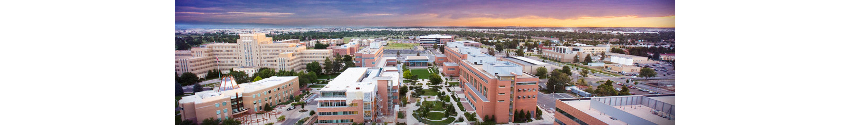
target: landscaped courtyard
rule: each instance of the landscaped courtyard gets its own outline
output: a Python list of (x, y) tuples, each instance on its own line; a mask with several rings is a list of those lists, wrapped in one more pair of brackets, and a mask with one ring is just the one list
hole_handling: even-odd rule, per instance
[(428, 79), (431, 73), (427, 70), (429, 69), (411, 69), (410, 72), (411, 70), (411, 75), (418, 75), (418, 79)]

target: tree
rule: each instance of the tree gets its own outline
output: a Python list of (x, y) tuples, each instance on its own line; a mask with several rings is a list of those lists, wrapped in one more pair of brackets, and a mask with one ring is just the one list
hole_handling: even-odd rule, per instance
[[(306, 67), (308, 71), (310, 71), (320, 74), (322, 73), (322, 68), (320, 64), (319, 63), (319, 62), (314, 61), (312, 62), (307, 64)], [(289, 72), (293, 74), (290, 74), (291, 76), (294, 75), (295, 72)]]
[(535, 114), (536, 112), (536, 117), (537, 119), (541, 119), (542, 117), (541, 118), (542, 114), (542, 110), (541, 112), (540, 108), (536, 108), (535, 107), (536, 111)]
[(544, 67), (539, 67), (536, 69), (537, 71), (536, 75), (539, 77), (546, 78), (548, 70)]
[(259, 81), (263, 79), (259, 76), (257, 76), (251, 81), (254, 82)]
[(575, 57), (574, 55), (574, 59), (573, 62), (575, 63), (579, 63), (580, 62), (579, 57), (579, 56), (577, 53)]
[(494, 56), (495, 56), (495, 49), (491, 48), (488, 48), (488, 54)]
[(268, 103), (264, 104), (263, 109), (263, 111), (269, 112), (267, 111), (272, 111), (273, 109)]
[(315, 114), (315, 111), (311, 110), (309, 113), (310, 116), (311, 114), (311, 116)]
[(571, 69), (567, 66), (566, 65), (562, 67), (561, 72), (565, 73), (566, 74), (568, 75), (566, 76), (571, 76), (572, 74)]
[(640, 77), (644, 77), (645, 79), (651, 77), (655, 77), (657, 75), (655, 71), (649, 68), (642, 68), (640, 71), (638, 76)]
[(585, 69), (580, 72), (583, 77), (587, 77), (587, 76), (589, 73), (590, 72), (586, 69)]
[(222, 121), (221, 125), (241, 125), (241, 122), (236, 120), (232, 118), (228, 118), (223, 120)]
[(175, 81), (176, 91), (175, 96), (178, 96), (183, 95), (184, 92), (181, 85)]
[(341, 70), (345, 67), (343, 67), (343, 60), (341, 56), (338, 55), (337, 54), (333, 60), (333, 70), (335, 73), (338, 72), (343, 71)]
[(330, 45), (327, 44), (323, 44), (318, 42), (314, 44), (314, 49), (328, 49), (326, 48)]
[(587, 54), (584, 60), (584, 65), (588, 65), (587, 64), (592, 62), (591, 54)]
[(587, 89), (585, 89), (585, 92), (591, 93), (595, 93), (595, 92), (592, 85), (590, 85), (590, 87), (589, 85)]
[(334, 67), (333, 66), (334, 64), (332, 60), (329, 57), (325, 59), (324, 64), (324, 68), (323, 66), (325, 73), (326, 74), (332, 74), (333, 72)]
[(353, 59), (352, 56), (348, 55), (344, 55), (343, 57), (343, 61), (349, 62), (354, 60)]
[(408, 79), (414, 79), (412, 74), (411, 74), (410, 70), (405, 70), (403, 73), (403, 78)]
[(181, 82), (186, 85), (189, 85), (194, 84), (199, 82), (199, 77), (195, 76), (197, 75), (191, 72), (186, 72), (182, 74), (181, 73), (180, 79), (181, 77)]
[(527, 121), (531, 120), (532, 116), (530, 112), (531, 111), (526, 111), (523, 116), (525, 116), (525, 121)]
[(630, 95), (629, 88), (625, 86), (621, 86), (621, 89), (618, 93), (618, 95)]
[(417, 52), (416, 56), (420, 56), (420, 52)]
[(495, 45), (495, 49), (499, 52), (501, 52), (499, 53), (503, 52), (504, 48), (504, 45), (500, 44), (502, 43), (498, 43)]
[(230, 75), (235, 79), (237, 83), (246, 83), (251, 81), (251, 79), (245, 72), (239, 71), (231, 71), (231, 72), (227, 74)]
[(203, 89), (201, 85), (197, 83), (195, 83), (193, 87), (193, 92), (199, 92), (203, 91)]
[(208, 119), (204, 119), (201, 123), (200, 125), (219, 125), (219, 121), (218, 119), (210, 118), (206, 118)]
[[(515, 52), (516, 56), (524, 56), (524, 50), (522, 49), (516, 49)], [(520, 48), (522, 48), (521, 46)]]
[(437, 85), (442, 83), (442, 79), (439, 75), (435, 74), (431, 74), (429, 80), (429, 82), (433, 85)]

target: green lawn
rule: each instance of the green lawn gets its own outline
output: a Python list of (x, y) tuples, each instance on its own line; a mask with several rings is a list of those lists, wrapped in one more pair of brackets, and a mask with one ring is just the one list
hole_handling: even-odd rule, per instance
[(431, 73), (428, 72), (428, 69), (411, 69), (411, 74), (414, 75), (418, 75), (418, 78), (421, 79), (428, 79)]
[(316, 79), (329, 79), (329, 80), (334, 78), (338, 76), (340, 74), (321, 74), (323, 75), (318, 75), (318, 78)]
[(410, 43), (388, 43), (388, 45), (384, 48), (389, 49), (411, 49), (416, 46), (418, 46), (418, 44)]
[(424, 123), (431, 125), (447, 125), (453, 122), (454, 120), (455, 122), (455, 118), (454, 117), (450, 117), (445, 120), (441, 121), (427, 121)]
[(432, 112), (428, 113), (428, 114), (427, 118), (433, 120), (440, 120), (444, 117), (444, 113), (438, 112)]
[(459, 86), (459, 82), (448, 82), (449, 85), (454, 86)]
[(425, 92), (421, 95), (435, 96), (438, 95), (439, 92), (431, 90), (432, 89), (424, 89), (421, 91)]
[(589, 70), (591, 72), (600, 72), (598, 73), (614, 76), (621, 76), (615, 73), (612, 73), (604, 71), (600, 71), (595, 69), (588, 68), (583, 66), (575, 65), (577, 64), (568, 63), (567, 65), (574, 68), (576, 67), (580, 68), (584, 70)]
[(313, 85), (308, 86), (311, 88), (322, 88), (327, 84), (315, 84)]
[(434, 107), (432, 107), (432, 111), (445, 111), (443, 102), (437, 101), (425, 101), (426, 104), (434, 104)]

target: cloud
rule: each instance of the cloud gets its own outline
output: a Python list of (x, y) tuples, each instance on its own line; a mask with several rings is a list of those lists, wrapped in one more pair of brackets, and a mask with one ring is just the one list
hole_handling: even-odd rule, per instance
[(220, 13), (211, 13), (197, 12), (176, 12), (174, 13), (181, 14), (222, 14)]
[(275, 16), (288, 15), (292, 15), (295, 13), (286, 13), (270, 12), (228, 12), (226, 13), (233, 14), (240, 14), (249, 15), (266, 16)]
[[(176, 0), (175, 22), (240, 23), (254, 23), (288, 25), (384, 26), (441, 26), (482, 25), (470, 24), (473, 22), (491, 25), (506, 25), (512, 23), (528, 26), (533, 24), (522, 22), (505, 22), (509, 20), (541, 23), (554, 26), (566, 23), (575, 23), (568, 26), (583, 25), (603, 26), (603, 24), (590, 22), (608, 22), (612, 26), (636, 26), (634, 24), (645, 24), (649, 27), (661, 27), (674, 25), (661, 25), (646, 22), (651, 18), (659, 22), (674, 22), (655, 18), (660, 17), (675, 16), (675, 5), (673, 0), (532, 0), (525, 1), (505, 0), (466, 0), (462, 1), (448, 0), (364, 0), (360, 1), (338, 0), (312, 0), (308, 1), (294, 0), (262, 1), (198, 0)], [(639, 19), (648, 23), (635, 23), (621, 22), (625, 20), (636, 20)], [(551, 21), (559, 23), (543, 22)]]

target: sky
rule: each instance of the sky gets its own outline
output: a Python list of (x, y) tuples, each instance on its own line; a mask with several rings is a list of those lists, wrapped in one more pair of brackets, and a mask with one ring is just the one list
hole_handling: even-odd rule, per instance
[(175, 23), (188, 24), (264, 24), (294, 26), (383, 26), (394, 27), (417, 26), (453, 26), (486, 27), (519, 26), (524, 27), (654, 27), (675, 28), (675, 7), (673, 0), (454, 0), (305, 0), (242, 0), (176, 0), (175, 7)]

